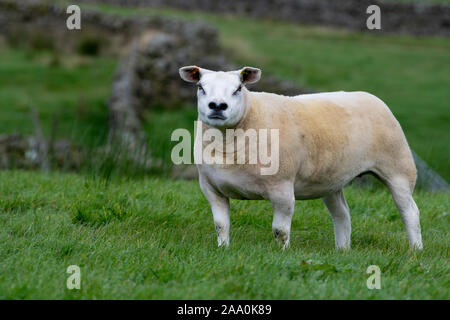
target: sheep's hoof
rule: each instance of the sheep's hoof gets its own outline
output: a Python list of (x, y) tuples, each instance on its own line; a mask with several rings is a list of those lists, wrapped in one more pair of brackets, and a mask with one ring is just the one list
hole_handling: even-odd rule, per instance
[(289, 246), (289, 235), (285, 232), (279, 229), (274, 229), (273, 231), (275, 238), (279, 244), (280, 245), (281, 245), (283, 250), (287, 249)]

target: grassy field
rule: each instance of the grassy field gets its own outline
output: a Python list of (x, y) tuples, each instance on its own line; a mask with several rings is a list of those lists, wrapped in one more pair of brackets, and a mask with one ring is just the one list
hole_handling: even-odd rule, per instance
[[(118, 60), (111, 57), (70, 55), (62, 56), (50, 50), (34, 50), (30, 48), (12, 47), (0, 42), (0, 133), (19, 133), (27, 135), (34, 133), (31, 114), (31, 108), (36, 108), (39, 113), (39, 117), (46, 136), (53, 135), (57, 138), (64, 138), (83, 145), (96, 146), (105, 144), (108, 131), (108, 110), (107, 101), (110, 95), (111, 83)], [(182, 127), (189, 128), (193, 131), (193, 121), (197, 119), (195, 107), (191, 107), (174, 112), (158, 109), (146, 113), (145, 129), (148, 134), (148, 142), (152, 147), (152, 154), (159, 159), (166, 169), (170, 163), (170, 149), (175, 144), (170, 141), (170, 135), (174, 129)]]
[[(128, 299), (137, 298), (168, 299), (312, 299), (330, 298), (335, 299), (449, 299), (449, 204), (449, 197), (444, 194), (415, 193), (415, 198), (420, 209), (425, 250), (419, 253), (409, 252), (404, 228), (389, 194), (385, 191), (347, 188), (345, 192), (352, 213), (353, 249), (348, 252), (335, 252), (331, 218), (320, 200), (297, 202), (293, 221), (290, 248), (283, 252), (276, 243), (271, 232), (271, 204), (264, 201), (232, 201), (230, 248), (216, 248), (216, 238), (208, 203), (200, 192), (197, 182), (173, 181), (162, 179), (112, 180), (108, 185), (91, 177), (66, 174), (45, 174), (15, 171), (0, 173), (0, 298)], [(81, 269), (81, 290), (66, 289), (66, 267), (77, 264)], [(381, 290), (369, 290), (366, 286), (368, 265), (378, 265), (381, 270)]]
[(108, 112), (106, 102), (110, 92), (110, 85), (116, 65), (116, 59), (100, 57), (72, 56), (61, 56), (49, 50), (36, 50), (21, 48), (13, 48), (0, 43), (0, 133), (10, 133), (19, 132), (25, 134), (32, 134), (34, 130), (30, 113), (31, 108), (37, 108), (46, 135), (49, 137), (53, 122), (58, 122), (56, 136), (70, 139), (78, 142), (99, 144), (104, 142), (107, 130), (107, 120)]

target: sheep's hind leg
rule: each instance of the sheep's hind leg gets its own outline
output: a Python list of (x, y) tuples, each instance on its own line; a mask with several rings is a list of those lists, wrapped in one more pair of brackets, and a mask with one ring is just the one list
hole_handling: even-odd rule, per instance
[(401, 216), (408, 235), (410, 246), (411, 248), (420, 250), (423, 248), (420, 224), (420, 215), (418, 207), (413, 199), (410, 184), (407, 178), (402, 176), (396, 176), (398, 177), (391, 178), (387, 181), (387, 185), (391, 193), (396, 206)]
[(333, 222), (334, 226), (335, 240), (335, 245), (336, 249), (350, 249), (351, 237), (351, 221), (349, 212), (349, 208), (344, 197), (342, 189), (338, 191), (323, 197), (323, 201), (328, 209), (331, 215)]

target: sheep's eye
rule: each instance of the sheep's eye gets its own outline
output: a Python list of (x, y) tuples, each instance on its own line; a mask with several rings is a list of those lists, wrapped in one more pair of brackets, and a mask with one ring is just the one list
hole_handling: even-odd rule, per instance
[(233, 95), (237, 95), (241, 90), (242, 89), (242, 85), (240, 85), (233, 94)]
[(198, 89), (201, 93), (205, 94), (205, 92), (202, 86), (200, 85), (198, 85)]

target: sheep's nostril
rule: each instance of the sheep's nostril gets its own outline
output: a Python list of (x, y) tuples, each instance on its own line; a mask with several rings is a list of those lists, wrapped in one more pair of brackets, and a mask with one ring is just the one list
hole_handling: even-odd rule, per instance
[(219, 104), (218, 108), (221, 110), (225, 110), (229, 107), (228, 106), (226, 103), (223, 103)]
[(222, 110), (222, 111), (227, 109), (228, 107), (227, 103), (223, 103), (217, 104), (214, 102), (210, 102), (208, 105), (210, 109), (215, 110)]

